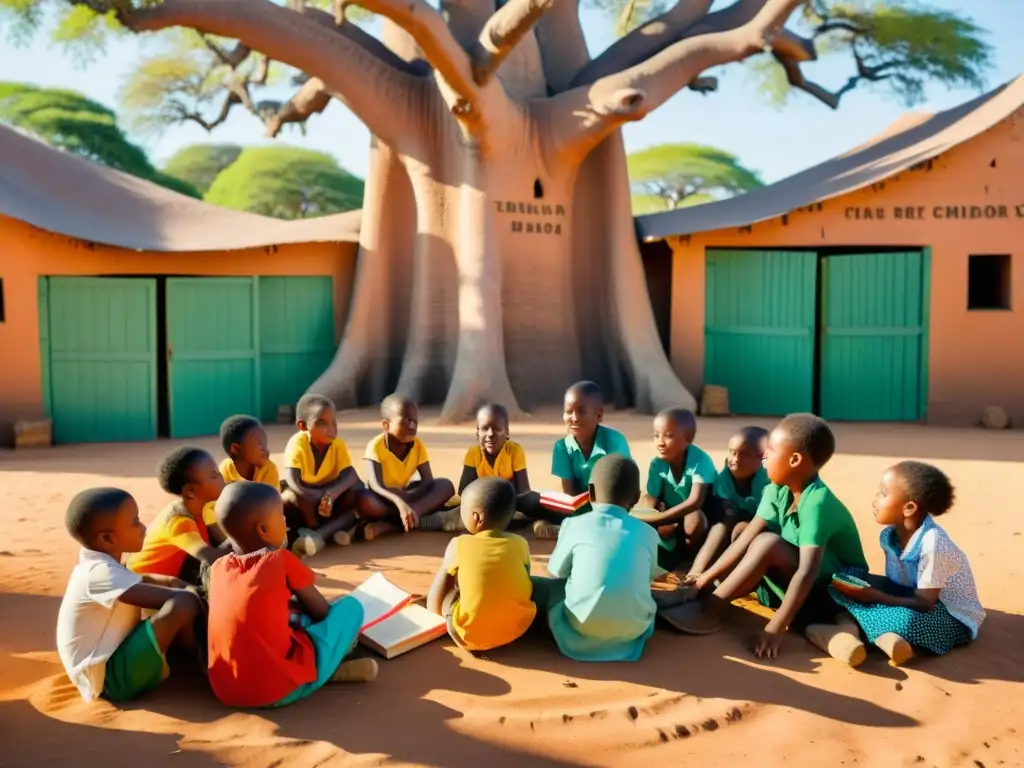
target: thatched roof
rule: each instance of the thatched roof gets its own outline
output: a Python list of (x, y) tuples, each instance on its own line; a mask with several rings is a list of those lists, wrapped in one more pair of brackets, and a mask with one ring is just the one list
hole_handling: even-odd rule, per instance
[(222, 208), (180, 194), (151, 183), (61, 151), (0, 125), (0, 214), (52, 232), (96, 243), (143, 251), (172, 252), (219, 251), (311, 242), (358, 242), (361, 215), (359, 211), (296, 221), (285, 221)]
[(972, 139), (1003, 121), (1024, 105), (1024, 75), (980, 97), (949, 110), (932, 115), (916, 113), (903, 118), (878, 137), (852, 151), (763, 188), (721, 201), (638, 217), (636, 221), (638, 236), (645, 241), (658, 240), (667, 237), (745, 226), (781, 216), (808, 205), (853, 192), (888, 178)]

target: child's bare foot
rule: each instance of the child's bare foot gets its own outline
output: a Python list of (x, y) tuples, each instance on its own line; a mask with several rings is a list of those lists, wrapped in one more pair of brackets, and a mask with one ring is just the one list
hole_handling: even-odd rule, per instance
[(376, 661), (370, 657), (343, 661), (331, 677), (329, 682), (371, 682), (377, 678), (379, 667)]
[(558, 538), (560, 526), (556, 524), (547, 521), (539, 520), (534, 523), (532, 531), (535, 538), (539, 539), (554, 540)]
[(879, 636), (875, 641), (875, 645), (889, 656), (891, 666), (898, 667), (903, 665), (913, 658), (913, 649), (910, 643), (901, 636), (895, 633), (890, 632)]
[(341, 530), (333, 533), (332, 539), (337, 546), (349, 546), (352, 542), (353, 531)]
[(863, 663), (866, 658), (866, 648), (860, 638), (858, 627), (846, 624), (814, 624), (806, 626), (805, 635), (809, 642), (835, 659), (852, 667), (856, 667)]
[(324, 549), (325, 543), (317, 532), (307, 528), (300, 528), (296, 539), (292, 546), (292, 552), (301, 558), (310, 557), (316, 555)]
[(364, 529), (364, 537), (366, 541), (371, 541), (384, 535), (398, 532), (399, 528), (391, 523), (383, 521), (369, 522)]

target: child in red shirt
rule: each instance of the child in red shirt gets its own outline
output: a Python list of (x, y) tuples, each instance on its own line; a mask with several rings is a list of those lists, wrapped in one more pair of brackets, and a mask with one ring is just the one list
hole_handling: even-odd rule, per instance
[[(347, 596), (330, 604), (314, 585), (315, 574), (285, 547), (287, 533), (281, 497), (276, 489), (261, 483), (239, 482), (227, 486), (216, 505), (217, 521), (234, 546), (234, 552), (216, 561), (210, 572), (209, 651), (209, 678), (215, 694), (225, 705), (239, 707), (284, 706), (305, 698), (328, 682), (374, 680), (378, 664), (368, 657), (342, 663), (356, 642), (363, 620), (363, 608), (357, 600)], [(289, 619), (296, 607), (304, 613), (297, 623)]]

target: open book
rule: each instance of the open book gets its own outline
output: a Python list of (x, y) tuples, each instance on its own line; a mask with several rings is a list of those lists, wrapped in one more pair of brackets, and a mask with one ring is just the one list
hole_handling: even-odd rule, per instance
[(385, 658), (390, 659), (430, 642), (446, 633), (446, 620), (413, 602), (413, 597), (393, 584), (381, 573), (377, 572), (352, 592), (350, 596), (358, 600), (364, 608), (364, 624), (358, 639), (362, 644)]
[(589, 502), (589, 492), (585, 492), (575, 496), (571, 496), (567, 494), (553, 491), (545, 491), (540, 494), (540, 504), (546, 509), (568, 515), (573, 514)]

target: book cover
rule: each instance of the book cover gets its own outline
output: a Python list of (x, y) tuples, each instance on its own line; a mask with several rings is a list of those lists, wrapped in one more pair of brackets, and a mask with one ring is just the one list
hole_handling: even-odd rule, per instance
[(364, 611), (364, 621), (359, 640), (364, 646), (388, 659), (393, 658), (423, 645), (445, 634), (446, 628), (445, 618), (432, 613), (424, 607), (413, 602), (413, 597), (393, 584), (381, 573), (377, 572), (350, 594), (362, 604)]
[(553, 491), (545, 491), (540, 494), (540, 502), (543, 507), (550, 510), (567, 514), (571, 514), (577, 511), (589, 502), (589, 493), (585, 492), (575, 496), (571, 496), (567, 494)]

